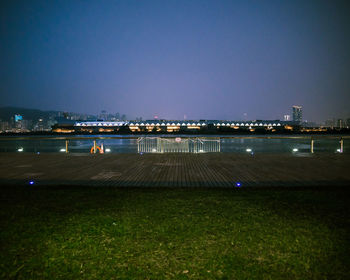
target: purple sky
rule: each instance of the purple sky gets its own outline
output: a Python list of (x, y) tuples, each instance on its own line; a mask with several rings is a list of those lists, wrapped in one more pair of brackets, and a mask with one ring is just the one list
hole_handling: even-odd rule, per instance
[(282, 119), (284, 114), (291, 114), (291, 105), (303, 105), (304, 119), (318, 121), (333, 117), (350, 117), (350, 6), (349, 1), (295, 1), (204, 1), (172, 1), (168, 0), (154, 1), (72, 1), (27, 1), (7, 0), (0, 3), (0, 106), (17, 106), (47, 110), (59, 110), (88, 113), (97, 113), (104, 109), (111, 113), (119, 112), (131, 117), (151, 118), (155, 115), (169, 119), (204, 119)]

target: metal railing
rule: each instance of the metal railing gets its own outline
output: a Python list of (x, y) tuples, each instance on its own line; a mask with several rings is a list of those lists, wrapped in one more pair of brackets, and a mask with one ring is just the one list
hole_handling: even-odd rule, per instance
[(149, 137), (140, 137), (137, 142), (138, 144), (138, 152), (141, 153), (201, 153), (216, 152), (220, 152), (220, 138), (218, 137), (206, 138), (208, 137), (184, 138), (179, 137), (173, 138)]
[(42, 136), (38, 137), (28, 136), (0, 136), (0, 147), (4, 141), (64, 141), (65, 145), (64, 153), (69, 153), (71, 146), (71, 142), (76, 141), (91, 141), (93, 154), (98, 152), (98, 147), (96, 141), (111, 140), (130, 140), (132, 139), (137, 141), (137, 151), (144, 153), (167, 153), (171, 152), (180, 153), (196, 153), (219, 152), (221, 151), (221, 142), (228, 139), (249, 139), (292, 140), (305, 140), (309, 142), (309, 153), (315, 153), (315, 141), (324, 140), (328, 139), (338, 141), (338, 146), (337, 150), (340, 154), (344, 152), (344, 140), (350, 139), (350, 136), (323, 135), (303, 136), (296, 135), (298, 136), (244, 136), (196, 137), (186, 137), (164, 136), (160, 137), (144, 136), (143, 137), (131, 136), (122, 137), (118, 136), (108, 136), (78, 137), (66, 136), (48, 137)]

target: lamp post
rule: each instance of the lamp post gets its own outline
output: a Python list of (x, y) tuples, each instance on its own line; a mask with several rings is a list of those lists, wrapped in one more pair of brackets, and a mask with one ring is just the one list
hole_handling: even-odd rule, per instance
[(66, 140), (65, 143), (66, 149), (65, 147), (65, 152), (68, 153), (69, 152), (68, 149), (68, 142), (70, 141)]
[(340, 139), (340, 153), (343, 153), (343, 149), (344, 143), (342, 136)]

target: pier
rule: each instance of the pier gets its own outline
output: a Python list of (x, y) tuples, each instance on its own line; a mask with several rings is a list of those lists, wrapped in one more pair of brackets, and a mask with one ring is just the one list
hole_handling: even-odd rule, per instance
[(307, 186), (343, 186), (350, 185), (350, 156), (346, 154), (253, 154), (214, 153), (200, 154), (95, 154), (58, 154), (0, 153), (0, 183), (5, 184), (27, 184), (31, 181), (38, 185), (84, 185), (130, 187), (240, 187)]

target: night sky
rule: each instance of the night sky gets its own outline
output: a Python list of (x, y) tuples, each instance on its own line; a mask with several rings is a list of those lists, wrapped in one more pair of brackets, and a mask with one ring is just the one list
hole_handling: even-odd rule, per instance
[(350, 6), (349, 1), (260, 1), (189, 1), (130, 1), (85, 1), (71, 0), (63, 1), (7, 0), (0, 3), (0, 106), (16, 106), (46, 110), (59, 110), (86, 113), (98, 113), (102, 110), (124, 113), (130, 118), (141, 117), (148, 119), (156, 115), (160, 118), (173, 119), (209, 119), (282, 119), (284, 114), (291, 114), (291, 105), (303, 105), (304, 119), (311, 121), (320, 121), (333, 117), (350, 117)]

